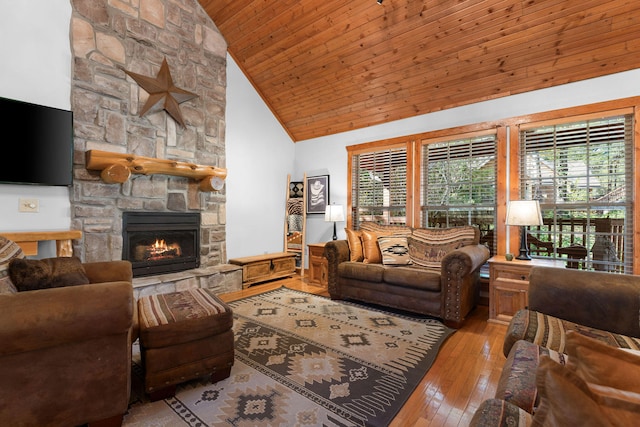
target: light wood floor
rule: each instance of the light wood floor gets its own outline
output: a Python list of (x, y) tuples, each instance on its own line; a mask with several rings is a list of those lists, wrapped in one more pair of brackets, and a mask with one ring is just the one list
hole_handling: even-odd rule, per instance
[[(478, 306), (471, 314), (462, 327), (449, 337), (442, 347), (434, 363), (410, 398), (390, 425), (394, 427), (415, 426), (467, 426), (480, 403), (486, 399), (493, 397), (505, 358), (502, 353), (502, 344), (507, 326), (488, 322), (488, 306)], [(297, 276), (293, 278), (255, 285), (245, 290), (222, 295), (221, 299), (229, 301), (261, 293), (283, 286), (321, 295), (328, 296), (324, 288), (307, 284), (306, 280)]]

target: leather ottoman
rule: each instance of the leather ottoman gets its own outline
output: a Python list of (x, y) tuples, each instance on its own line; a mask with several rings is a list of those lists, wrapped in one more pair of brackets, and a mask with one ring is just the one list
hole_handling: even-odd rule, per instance
[(197, 288), (168, 294), (161, 294), (141, 297), (138, 301), (139, 319), (139, 333), (142, 362), (145, 372), (145, 390), (153, 401), (174, 396), (177, 384), (207, 375), (211, 375), (211, 381), (215, 382), (229, 377), (234, 360), (234, 352), (233, 317), (231, 308), (206, 289)]

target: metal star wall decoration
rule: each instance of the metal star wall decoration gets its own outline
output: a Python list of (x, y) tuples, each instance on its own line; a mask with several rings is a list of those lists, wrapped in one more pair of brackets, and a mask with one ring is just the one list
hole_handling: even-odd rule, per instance
[(180, 110), (179, 104), (197, 97), (194, 93), (179, 88), (174, 85), (167, 62), (165, 58), (156, 77), (150, 77), (124, 70), (126, 74), (133, 78), (138, 84), (142, 88), (149, 93), (149, 97), (145, 104), (140, 111), (140, 118), (149, 111), (154, 112), (163, 109), (176, 121), (183, 127), (185, 127), (184, 119)]

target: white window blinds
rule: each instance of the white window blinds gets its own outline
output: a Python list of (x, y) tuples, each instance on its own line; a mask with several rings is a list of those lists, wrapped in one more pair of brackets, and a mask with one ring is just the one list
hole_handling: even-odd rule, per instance
[[(421, 227), (447, 227), (463, 225), (475, 225), (479, 227), (484, 237), (495, 229), (496, 185), (496, 136), (492, 134), (470, 138), (423, 144), (422, 149), (422, 163), (420, 192), (421, 214)], [(492, 247), (496, 239), (488, 242)]]
[(532, 254), (557, 258), (572, 258), (576, 261), (572, 266), (607, 271), (630, 272), (633, 258), (632, 237), (633, 204), (630, 199), (633, 193), (632, 119), (630, 115), (544, 126), (521, 130), (520, 135), (521, 157), (521, 198), (539, 200), (543, 213), (544, 225), (531, 231), (535, 239), (553, 243), (552, 250), (532, 246)]
[(361, 222), (366, 221), (372, 221), (382, 224), (399, 224), (406, 225), (407, 195), (407, 147), (384, 149), (367, 153), (355, 154), (352, 158), (352, 216), (354, 229), (358, 229)]

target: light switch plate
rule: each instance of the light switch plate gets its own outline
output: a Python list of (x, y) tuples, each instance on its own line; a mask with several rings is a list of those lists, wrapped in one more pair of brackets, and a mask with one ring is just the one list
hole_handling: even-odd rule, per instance
[(19, 212), (27, 212), (34, 213), (39, 211), (39, 200), (37, 199), (26, 199), (20, 198), (19, 201)]

